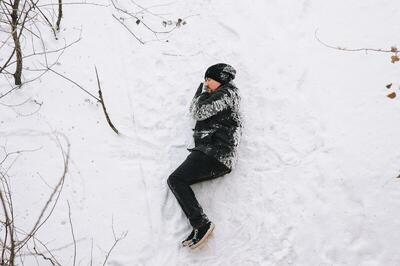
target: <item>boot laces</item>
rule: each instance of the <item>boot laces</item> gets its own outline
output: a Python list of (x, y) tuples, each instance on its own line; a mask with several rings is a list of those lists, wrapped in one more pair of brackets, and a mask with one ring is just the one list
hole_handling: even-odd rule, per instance
[(197, 239), (198, 231), (198, 229), (196, 229), (195, 228), (194, 233), (193, 239)]

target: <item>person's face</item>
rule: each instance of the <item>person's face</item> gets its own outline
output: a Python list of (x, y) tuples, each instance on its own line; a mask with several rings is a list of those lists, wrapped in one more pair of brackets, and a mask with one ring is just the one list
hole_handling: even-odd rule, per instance
[(208, 89), (212, 92), (218, 89), (221, 85), (221, 83), (217, 81), (210, 78), (205, 78), (205, 84)]

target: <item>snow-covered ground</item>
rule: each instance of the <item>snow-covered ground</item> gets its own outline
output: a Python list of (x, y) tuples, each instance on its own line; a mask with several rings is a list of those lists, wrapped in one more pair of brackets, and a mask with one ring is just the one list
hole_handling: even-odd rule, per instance
[[(19, 157), (9, 170), (16, 213), (16, 224), (27, 231), (31, 227), (63, 171), (62, 156), (56, 138), (66, 147), (63, 133), (71, 145), (69, 170), (56, 210), (38, 234), (63, 265), (73, 265), (73, 249), (67, 202), (71, 205), (71, 217), (77, 244), (77, 265), (89, 265), (93, 253), (93, 265), (101, 265), (114, 242), (113, 227), (117, 238), (127, 230), (128, 235), (115, 246), (108, 261), (109, 265), (400, 265), (400, 192), (400, 136), (400, 100), (385, 97), (391, 91), (399, 92), (400, 65), (390, 63), (390, 54), (371, 52), (346, 52), (327, 48), (317, 41), (315, 35), (331, 45), (352, 48), (389, 48), (400, 43), (398, 34), (400, 7), (395, 0), (368, 0), (362, 1), (270, 0), (236, 1), (220, 0), (186, 1), (153, 0), (140, 2), (141, 6), (163, 5), (148, 9), (170, 20), (184, 19), (186, 23), (168, 35), (159, 34), (160, 40), (141, 45), (112, 15), (121, 16), (107, 1), (101, 2), (109, 6), (65, 5), (61, 36), (71, 43), (81, 32), (82, 40), (67, 49), (54, 69), (74, 80), (93, 93), (98, 94), (94, 65), (98, 68), (105, 101), (112, 120), (122, 134), (118, 136), (107, 125), (101, 106), (76, 86), (51, 72), (0, 100), (4, 104), (17, 104), (31, 97), (27, 104), (11, 108), (0, 104), (0, 144), (9, 150), (38, 150), (13, 156), (6, 163), (11, 166), (13, 158)], [(188, 115), (189, 103), (208, 66), (220, 62), (230, 63), (238, 70), (236, 83), (241, 92), (244, 129), (236, 169), (230, 174), (215, 180), (194, 185), (193, 189), (206, 212), (216, 225), (213, 235), (202, 249), (194, 251), (180, 247), (180, 242), (190, 231), (190, 226), (166, 183), (168, 176), (187, 156), (194, 122)], [(131, 23), (131, 29), (146, 40), (155, 38), (144, 27)], [(145, 12), (144, 20), (163, 30), (160, 18)], [(0, 93), (8, 90), (9, 86), (4, 76), (0, 78)], [(121, 6), (135, 11), (130, 1), (120, 1)], [(43, 104), (38, 112), (25, 116), (38, 108), (33, 100)], [(25, 265), (36, 265), (36, 261), (27, 257)], [(47, 45), (56, 45), (58, 41), (48, 38)], [(390, 91), (384, 86), (389, 83), (394, 83)], [(40, 259), (38, 265), (51, 265)]]

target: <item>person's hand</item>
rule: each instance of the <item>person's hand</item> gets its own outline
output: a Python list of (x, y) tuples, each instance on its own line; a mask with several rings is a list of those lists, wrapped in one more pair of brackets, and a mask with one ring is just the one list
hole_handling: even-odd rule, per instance
[(208, 87), (203, 83), (202, 84), (202, 93), (205, 92), (209, 93), (210, 91)]
[(198, 97), (203, 91), (203, 83), (200, 83), (200, 84), (196, 91), (195, 96), (196, 97)]

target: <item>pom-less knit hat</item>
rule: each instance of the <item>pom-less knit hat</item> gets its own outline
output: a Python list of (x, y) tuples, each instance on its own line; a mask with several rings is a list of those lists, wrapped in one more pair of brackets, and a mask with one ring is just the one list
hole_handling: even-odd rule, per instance
[(230, 65), (223, 63), (220, 63), (213, 65), (208, 68), (205, 73), (205, 78), (210, 78), (215, 80), (223, 84), (227, 83), (234, 79), (236, 74), (236, 70)]

